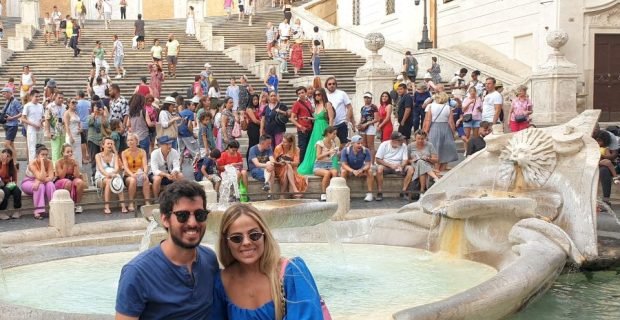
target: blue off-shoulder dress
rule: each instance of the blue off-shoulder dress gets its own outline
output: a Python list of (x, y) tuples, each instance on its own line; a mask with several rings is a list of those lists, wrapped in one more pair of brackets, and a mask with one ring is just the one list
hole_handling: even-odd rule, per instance
[[(322, 320), (323, 318), (319, 292), (311, 273), (302, 258), (296, 257), (290, 260), (285, 270), (283, 281), (286, 299), (286, 314), (283, 320)], [(275, 319), (275, 306), (273, 301), (268, 302), (256, 309), (244, 309), (237, 306), (230, 300), (226, 294), (220, 275), (217, 275), (214, 286), (216, 299), (218, 299), (226, 305), (228, 319), (259, 320), (271, 320)]]

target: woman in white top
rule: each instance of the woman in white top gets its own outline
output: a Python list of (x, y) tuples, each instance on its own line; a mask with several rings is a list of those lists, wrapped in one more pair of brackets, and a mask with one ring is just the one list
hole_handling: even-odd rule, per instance
[(186, 30), (186, 36), (191, 37), (195, 36), (195, 26), (194, 11), (194, 7), (189, 5), (189, 9), (187, 13)]
[(295, 21), (295, 22), (291, 27), (291, 31), (292, 37), (295, 41), (297, 39), (301, 39), (303, 40), (305, 36), (303, 29), (301, 25), (301, 22), (299, 18), (298, 17)]
[(163, 69), (162, 55), (163, 48), (161, 47), (158, 39), (154, 39), (154, 44), (151, 49), (151, 53), (153, 62), (157, 64)]
[[(122, 163), (120, 158), (114, 149), (114, 140), (108, 137), (105, 137), (102, 142), (103, 146), (103, 151), (99, 153), (95, 156), (96, 166), (97, 170), (95, 174), (95, 183), (99, 188), (103, 189), (104, 199), (104, 214), (111, 214), (110, 206), (109, 204), (111, 192), (110, 185), (112, 181), (116, 176), (120, 176), (122, 169)], [(121, 212), (124, 213), (128, 212), (126, 205), (124, 201), (124, 195), (122, 191), (118, 195), (121, 202)]]
[(428, 133), (429, 142), (435, 147), (438, 155), (438, 162), (435, 163), (435, 169), (441, 171), (445, 170), (449, 162), (458, 160), (458, 157), (454, 140), (454, 133), (456, 129), (454, 119), (449, 102), (449, 97), (444, 91), (433, 95), (433, 103), (429, 104), (426, 108), (425, 122), (424, 131)]
[(46, 13), (44, 18), (44, 22), (45, 42), (46, 46), (50, 46), (52, 37), (54, 34), (54, 25), (49, 13)]
[(255, 0), (248, 0), (246, 5), (245, 6), (245, 15), (247, 15), (249, 17), (248, 26), (252, 26), (252, 21), (253, 17), (255, 14)]
[(31, 71), (30, 72), (29, 66), (24, 66), (23, 69), (23, 73), (21, 74), (20, 91), (20, 98), (24, 98), (23, 97), (28, 95), (33, 88), (36, 83), (36, 79)]

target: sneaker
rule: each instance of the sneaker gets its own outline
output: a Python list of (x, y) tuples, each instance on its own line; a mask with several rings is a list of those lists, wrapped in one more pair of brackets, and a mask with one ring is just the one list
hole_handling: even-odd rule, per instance
[(0, 213), (0, 220), (9, 220), (10, 218), (7, 214), (3, 213)]
[(382, 201), (383, 199), (383, 195), (380, 191), (378, 194), (377, 192), (377, 195), (375, 199), (377, 201)]
[(262, 188), (263, 191), (268, 192), (270, 190), (270, 186), (268, 182), (265, 182)]
[(119, 75), (115, 76), (115, 79), (121, 79), (122, 77), (122, 75), (118, 74)]
[(83, 210), (82, 206), (76, 206), (75, 209), (75, 213), (78, 214), (82, 213), (83, 211)]
[(373, 197), (372, 193), (367, 193), (365, 198), (364, 199), (365, 202), (369, 202), (373, 201)]
[(327, 199), (326, 194), (321, 194), (320, 197), (320, 201), (325, 202)]

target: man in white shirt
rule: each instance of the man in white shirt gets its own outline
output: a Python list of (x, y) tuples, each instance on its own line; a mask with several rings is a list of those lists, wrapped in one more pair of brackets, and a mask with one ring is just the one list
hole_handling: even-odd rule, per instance
[[(353, 124), (354, 122), (351, 102), (347, 94), (343, 91), (337, 89), (337, 82), (335, 77), (329, 77), (325, 83), (327, 98), (332, 105), (335, 112), (334, 125), (337, 129), (337, 135), (340, 141), (341, 150), (348, 142), (348, 127), (347, 123), (349, 122)], [(353, 130), (355, 133), (355, 129), (353, 126)]]
[(116, 79), (120, 79), (126, 76), (126, 70), (123, 66), (124, 54), (124, 46), (116, 34), (113, 37), (114, 42), (113, 43), (113, 50), (112, 54), (115, 68), (117, 73)]
[(167, 136), (166, 134), (157, 139), (159, 148), (154, 150), (151, 154), (150, 167), (152, 174), (151, 182), (153, 186), (153, 195), (156, 199), (158, 197), (162, 186), (169, 185), (175, 181), (182, 180), (183, 178), (180, 165), (180, 156), (179, 152), (171, 147), (171, 145), (174, 139)]
[(179, 42), (175, 38), (174, 34), (171, 33), (168, 38), (168, 42), (165, 45), (164, 54), (166, 55), (168, 64), (168, 75), (176, 79), (176, 68), (178, 61), (178, 57), (180, 50), (180, 46)]
[(378, 149), (375, 157), (377, 166), (376, 178), (377, 182), (377, 194), (376, 201), (381, 201), (383, 197), (382, 191), (384, 174), (395, 174), (404, 177), (402, 189), (400, 196), (403, 200), (407, 198), (406, 190), (413, 177), (414, 169), (412, 166), (407, 165), (408, 161), (408, 154), (407, 147), (404, 143), (405, 138), (400, 132), (393, 132), (389, 141), (382, 142)]
[(51, 15), (52, 21), (54, 25), (54, 30), (56, 38), (57, 43), (58, 42), (60, 37), (60, 31), (61, 31), (60, 27), (60, 23), (62, 20), (62, 16), (60, 12), (57, 7), (58, 6), (53, 6), (53, 10)]
[(503, 101), (503, 97), (499, 92), (495, 90), (496, 79), (492, 77), (486, 78), (486, 84), (485, 84), (487, 92), (486, 96), (484, 97), (482, 109), (482, 121), (487, 121), (493, 124), (498, 123), (500, 114), (502, 109)]
[(25, 105), (22, 112), (21, 123), (27, 126), (26, 128), (28, 148), (28, 160), (29, 162), (35, 159), (36, 155), (36, 145), (42, 143), (43, 139), (43, 130), (42, 130), (44, 119), (44, 106), (39, 103), (39, 92), (36, 90), (31, 90), (30, 94), (30, 102)]
[(109, 29), (110, 21), (111, 23), (112, 8), (112, 4), (111, 0), (104, 0), (103, 3), (103, 8), (105, 25), (105, 29)]
[(287, 19), (283, 19), (285, 20), (279, 24), (278, 31), (280, 36), (280, 40), (287, 39), (289, 39), (290, 35), (290, 30), (291, 28), (289, 23)]

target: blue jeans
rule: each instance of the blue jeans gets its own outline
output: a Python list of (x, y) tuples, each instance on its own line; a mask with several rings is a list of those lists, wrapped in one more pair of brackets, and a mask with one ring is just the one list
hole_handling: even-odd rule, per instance
[(314, 55), (312, 59), (312, 64), (314, 76), (316, 76), (320, 75), (320, 56), (316, 55)]
[(150, 150), (150, 138), (148, 135), (146, 138), (140, 141), (139, 141), (138, 145), (141, 149), (145, 150), (146, 154), (147, 154), (147, 158), (150, 157), (149, 148)]
[(417, 131), (424, 122), (425, 114), (424, 109), (421, 108), (423, 107), (416, 107), (414, 106), (412, 110), (413, 124), (414, 133), (416, 131)]

